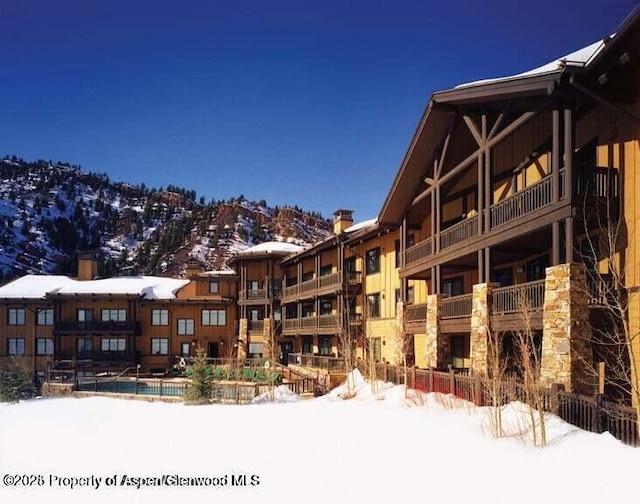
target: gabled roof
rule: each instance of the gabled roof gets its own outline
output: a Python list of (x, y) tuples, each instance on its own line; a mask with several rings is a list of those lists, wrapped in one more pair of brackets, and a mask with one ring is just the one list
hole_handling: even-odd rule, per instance
[(595, 67), (630, 30), (634, 29), (640, 18), (640, 7), (636, 7), (614, 34), (539, 67), (511, 76), (465, 83), (451, 89), (433, 93), (430, 98), (423, 115), (380, 212), (378, 219), (381, 224), (397, 225), (415, 196), (415, 192), (421, 183), (426, 167), (433, 163), (435, 151), (441, 146), (447, 132), (447, 128), (455, 113), (455, 106), (475, 103), (480, 104), (523, 97), (546, 96), (555, 90), (564, 74), (582, 71), (586, 72)]
[(258, 259), (272, 257), (284, 258), (285, 257), (292, 254), (298, 253), (306, 249), (302, 246), (287, 242), (273, 241), (269, 241), (248, 248), (233, 255), (227, 262), (228, 265), (232, 265), (236, 262), (242, 259)]

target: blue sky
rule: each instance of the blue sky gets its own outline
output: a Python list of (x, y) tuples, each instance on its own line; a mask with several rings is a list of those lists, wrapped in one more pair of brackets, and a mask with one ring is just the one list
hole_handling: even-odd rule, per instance
[(590, 43), (612, 32), (637, 3), (631, 0), (447, 1), (343, 1), (87, 0), (0, 0), (0, 155), (15, 154), (26, 159), (52, 159), (78, 164), (88, 171), (105, 172), (113, 179), (157, 187), (172, 184), (192, 189), (208, 200), (243, 195), (252, 199), (266, 199), (270, 205), (297, 205), (329, 215), (337, 208), (351, 208), (359, 221), (377, 216), (431, 93), (466, 81), (513, 74), (538, 66)]

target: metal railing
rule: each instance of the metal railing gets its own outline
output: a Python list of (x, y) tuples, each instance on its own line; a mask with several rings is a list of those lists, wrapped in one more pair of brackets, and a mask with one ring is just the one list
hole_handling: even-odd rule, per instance
[(405, 265), (409, 265), (433, 254), (433, 239), (430, 237), (423, 241), (405, 250)]
[(260, 301), (268, 299), (268, 293), (267, 289), (249, 289), (240, 291), (239, 296), (239, 301)]
[(248, 323), (248, 330), (254, 332), (263, 332), (264, 328), (264, 320), (249, 320)]
[(465, 295), (460, 295), (442, 299), (440, 309), (442, 319), (462, 318), (471, 316), (473, 294), (463, 294)]
[(531, 282), (504, 287), (494, 289), (492, 293), (493, 312), (498, 314), (519, 312), (525, 310), (529, 312), (543, 309), (544, 305), (545, 279)]
[(534, 184), (497, 203), (491, 205), (490, 211), (492, 228), (505, 224), (511, 221), (522, 217), (551, 203), (552, 201), (552, 176), (547, 176)]
[(466, 219), (451, 226), (440, 232), (440, 249), (444, 249), (464, 241), (478, 234), (478, 214), (476, 216)]

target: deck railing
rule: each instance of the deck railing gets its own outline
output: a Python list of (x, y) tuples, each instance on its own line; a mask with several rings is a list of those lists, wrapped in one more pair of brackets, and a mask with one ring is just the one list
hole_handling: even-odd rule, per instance
[(433, 239), (430, 237), (423, 241), (418, 243), (413, 246), (408, 248), (405, 252), (405, 264), (408, 265), (433, 254)]
[(63, 320), (56, 323), (55, 326), (57, 330), (66, 331), (82, 332), (85, 331), (135, 331), (139, 330), (139, 324), (131, 321), (117, 321), (113, 320), (109, 321), (98, 320), (82, 321), (69, 321)]
[(298, 330), (300, 327), (300, 319), (298, 318), (286, 318), (283, 322), (283, 327), (284, 331), (291, 331)]
[(478, 225), (477, 221), (480, 216), (476, 216), (466, 219), (447, 228), (440, 233), (440, 248), (443, 249), (447, 248), (464, 241), (478, 234)]
[(252, 332), (263, 332), (264, 326), (264, 320), (249, 320), (248, 323), (248, 330)]
[(588, 305), (595, 307), (615, 306), (616, 300), (618, 294), (613, 276), (609, 275), (600, 274), (592, 272), (587, 272)]
[(534, 311), (541, 310), (544, 305), (544, 293), (545, 279), (536, 281), (494, 289), (492, 293), (493, 301), (493, 312), (498, 314), (519, 312), (523, 310), (530, 311)]
[(339, 326), (339, 319), (337, 315), (320, 315), (317, 319), (317, 328), (328, 328), (335, 327)]
[(288, 360), (289, 364), (322, 369), (331, 372), (344, 372), (346, 368), (345, 358), (299, 353), (290, 353), (288, 356)]
[(239, 301), (259, 301), (268, 299), (268, 293), (267, 289), (248, 289), (240, 291), (239, 296)]
[(619, 183), (618, 170), (612, 169), (610, 170), (605, 167), (593, 167), (590, 169), (582, 170), (578, 170), (576, 174), (575, 187), (576, 194), (579, 196), (587, 196), (604, 198), (607, 197), (619, 197)]
[[(553, 412), (567, 422), (582, 429), (597, 433), (609, 432), (614, 437), (631, 446), (640, 446), (640, 437), (637, 430), (637, 415), (634, 408), (607, 401), (604, 395), (586, 396), (565, 392), (558, 385), (540, 390), (544, 411)], [(492, 406), (497, 398), (495, 393), (491, 393), (490, 384), (479, 375), (467, 375), (459, 370), (440, 371), (433, 369), (425, 370), (410, 368), (407, 373), (407, 387), (427, 393), (436, 393), (451, 394), (459, 398), (473, 403), (477, 406)], [(518, 401), (533, 405), (534, 399), (530, 390), (515, 376), (509, 377), (497, 384), (500, 404), (512, 401)], [(375, 377), (398, 385), (405, 384), (403, 368), (385, 364), (377, 364)]]
[(408, 323), (422, 322), (426, 322), (427, 308), (427, 304), (416, 304), (412, 305), (405, 306), (404, 317), (404, 321)]
[(551, 203), (552, 201), (552, 176), (547, 176), (538, 182), (491, 206), (490, 211), (492, 228), (505, 224), (511, 221), (522, 217)]
[(318, 277), (318, 288), (327, 288), (335, 286), (339, 286), (341, 282), (341, 278), (340, 272), (334, 272), (329, 274)]
[(472, 308), (472, 302), (473, 294), (465, 294), (447, 298), (443, 298), (441, 302), (441, 318), (445, 319), (462, 318), (471, 316)]

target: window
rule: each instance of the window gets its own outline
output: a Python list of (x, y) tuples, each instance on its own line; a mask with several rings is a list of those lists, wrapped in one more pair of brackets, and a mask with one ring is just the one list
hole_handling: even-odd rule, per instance
[(93, 350), (93, 341), (92, 339), (84, 338), (79, 338), (77, 341), (77, 348), (78, 352), (88, 352)]
[(252, 343), (250, 342), (248, 346), (248, 358), (261, 358), (263, 354), (263, 344), (261, 343)]
[(209, 293), (215, 294), (219, 293), (219, 283), (216, 279), (216, 281), (210, 281), (209, 284)]
[(312, 354), (313, 352), (313, 336), (302, 336), (302, 353), (305, 354)]
[(328, 356), (332, 355), (331, 337), (329, 336), (320, 336), (319, 339), (319, 354), (324, 356)]
[(286, 319), (294, 319), (298, 317), (298, 308), (297, 304), (288, 304), (285, 309), (286, 311)]
[(313, 271), (308, 271), (310, 272), (303, 273), (302, 278), (302, 280), (303, 282), (314, 279), (314, 275)]
[(324, 300), (320, 302), (320, 315), (331, 315), (332, 313), (332, 302), (329, 300)]
[(8, 325), (25, 325), (25, 308), (8, 308)]
[(250, 280), (248, 281), (247, 282), (247, 290), (251, 291), (252, 290), (259, 290), (260, 288), (260, 282), (255, 280)]
[(78, 309), (77, 312), (77, 321), (80, 322), (89, 322), (93, 321), (93, 310), (91, 309)]
[(401, 260), (400, 262), (401, 257), (400, 240), (398, 239), (399, 240), (395, 240), (395, 267), (398, 268), (400, 267)]
[(344, 260), (344, 270), (350, 272), (355, 272), (356, 270), (356, 256), (352, 256)]
[(123, 338), (103, 338), (101, 341), (101, 350), (111, 352), (118, 351), (122, 351), (126, 350), (126, 340)]
[(324, 276), (328, 275), (332, 273), (332, 265), (330, 264), (326, 265), (325, 265), (320, 268), (320, 276)]
[(53, 355), (53, 340), (46, 338), (36, 338), (36, 355)]
[(464, 293), (464, 285), (462, 276), (454, 278), (444, 279), (442, 282), (442, 294), (451, 297), (461, 295)]
[(181, 343), (180, 346), (181, 350), (180, 354), (182, 355), (180, 356), (186, 357), (190, 356), (191, 352), (190, 353), (191, 348), (191, 344), (189, 343)]
[(102, 309), (102, 321), (114, 321), (125, 322), (127, 318), (125, 309)]
[(37, 325), (44, 326), (49, 326), (53, 325), (54, 321), (54, 310), (51, 308), (44, 309), (38, 309), (36, 312)]
[(261, 315), (261, 310), (256, 308), (252, 308), (248, 310), (248, 319), (252, 321), (256, 321), (264, 319)]
[(9, 338), (7, 341), (7, 354), (10, 356), (21, 356), (25, 355), (25, 338)]
[(286, 286), (293, 286), (297, 284), (297, 276), (292, 276), (294, 277), (287, 277), (286, 280)]
[(311, 303), (307, 302), (302, 304), (302, 317), (304, 318), (313, 317), (314, 313), (314, 304), (312, 301)]
[(380, 247), (366, 251), (366, 274), (368, 275), (378, 273), (380, 272)]
[(188, 319), (177, 319), (177, 331), (178, 335), (194, 335), (194, 329), (195, 323), (194, 319)]
[(151, 351), (152, 355), (168, 355), (168, 338), (151, 338)]
[(226, 310), (222, 309), (218, 310), (214, 310), (202, 309), (202, 326), (226, 326)]
[(414, 288), (413, 286), (409, 286), (407, 287), (406, 296), (406, 303), (409, 304), (413, 304), (415, 296), (414, 292)]
[(152, 309), (151, 320), (151, 325), (156, 326), (165, 326), (169, 325), (169, 313), (167, 309)]
[(380, 318), (380, 293), (376, 293), (367, 295), (367, 299), (368, 315), (371, 318)]

